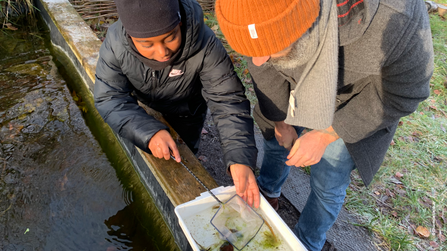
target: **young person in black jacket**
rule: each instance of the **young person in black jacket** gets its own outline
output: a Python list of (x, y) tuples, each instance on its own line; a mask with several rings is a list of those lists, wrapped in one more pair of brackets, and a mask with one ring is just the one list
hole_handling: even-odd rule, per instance
[[(230, 170), (239, 194), (250, 203), (259, 204), (259, 191), (251, 168), (255, 168), (257, 152), (253, 131), (253, 121), (250, 115), (250, 104), (244, 93), (244, 88), (235, 72), (231, 61), (222, 45), (213, 32), (204, 24), (202, 10), (199, 4), (192, 0), (115, 0), (120, 19), (110, 27), (100, 51), (96, 72), (94, 96), (96, 108), (104, 119), (115, 132), (133, 143), (141, 149), (159, 158), (169, 159), (171, 150), (176, 160), (180, 162), (180, 154), (166, 126), (148, 114), (138, 105), (137, 100), (161, 113), (193, 152), (197, 152), (201, 132), (207, 108), (209, 108), (218, 129), (224, 154), (224, 163)], [(241, 182), (245, 187), (237, 186)]]

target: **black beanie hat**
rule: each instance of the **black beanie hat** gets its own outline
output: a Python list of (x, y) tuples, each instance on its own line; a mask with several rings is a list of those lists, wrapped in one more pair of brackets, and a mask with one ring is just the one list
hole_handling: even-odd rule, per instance
[(180, 17), (179, 0), (115, 0), (119, 17), (127, 33), (131, 36), (137, 38), (145, 38), (158, 36), (166, 33), (174, 29), (179, 23), (181, 19)]

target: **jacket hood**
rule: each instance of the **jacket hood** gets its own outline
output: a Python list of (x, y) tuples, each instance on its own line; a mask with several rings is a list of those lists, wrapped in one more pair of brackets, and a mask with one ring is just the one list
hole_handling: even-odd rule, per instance
[[(175, 62), (181, 62), (188, 58), (189, 56), (194, 54), (201, 49), (205, 32), (203, 28), (205, 24), (203, 18), (203, 13), (201, 8), (199, 4), (193, 1), (189, 0), (180, 0), (180, 6), (182, 18), (182, 26), (186, 28), (182, 28), (182, 38), (185, 40), (181, 42), (183, 46), (181, 56)], [(126, 49), (133, 54), (134, 53), (128, 42), (126, 38), (127, 34), (125, 29), (122, 24), (121, 20), (118, 20), (116, 26), (122, 43)]]
[[(366, 31), (370, 25), (378, 9), (379, 4), (381, 0), (362, 0), (347, 2), (348, 4), (343, 5), (347, 1), (341, 0), (337, 0), (338, 11), (339, 19), (339, 32), (340, 46), (344, 46), (353, 42), (359, 39)], [(351, 20), (352, 16), (350, 15), (354, 15), (357, 14), (362, 19), (358, 20)], [(343, 22), (344, 17), (339, 17), (347, 14), (351, 14), (345, 17), (346, 21), (347, 22)]]

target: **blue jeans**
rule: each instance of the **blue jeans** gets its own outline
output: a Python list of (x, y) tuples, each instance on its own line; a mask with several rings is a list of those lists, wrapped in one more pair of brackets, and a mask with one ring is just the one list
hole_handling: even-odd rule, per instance
[[(305, 206), (294, 229), (295, 233), (304, 245), (310, 250), (320, 251), (325, 243), (326, 237), (326, 233), (333, 225), (342, 207), (346, 193), (346, 189), (350, 182), (350, 173), (356, 167), (342, 139), (340, 139), (328, 145), (320, 162), (311, 166), (310, 184), (311, 188), (311, 192), (308, 198)], [(281, 196), (281, 187), (284, 183), (289, 173), (291, 166), (287, 166), (285, 163), (289, 151), (278, 144), (276, 138), (269, 140), (264, 140), (264, 150), (265, 152), (260, 174), (257, 180), (260, 189), (268, 196), (273, 198)], [(295, 127), (299, 136), (304, 128)]]

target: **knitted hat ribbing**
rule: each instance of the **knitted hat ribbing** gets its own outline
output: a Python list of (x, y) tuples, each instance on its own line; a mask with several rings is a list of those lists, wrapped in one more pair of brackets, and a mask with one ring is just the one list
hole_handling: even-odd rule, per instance
[(134, 38), (146, 38), (158, 36), (166, 33), (174, 29), (179, 23), (181, 19), (180, 17), (179, 0), (154, 0), (150, 1), (140, 0), (115, 0), (116, 5), (119, 17), (127, 33)]
[(286, 48), (301, 37), (312, 25), (318, 16), (320, 9), (320, 0), (314, 0), (217, 0), (215, 6), (216, 15), (221, 29), (225, 37), (232, 48), (239, 53), (247, 56), (256, 57), (267, 56), (278, 52)]

